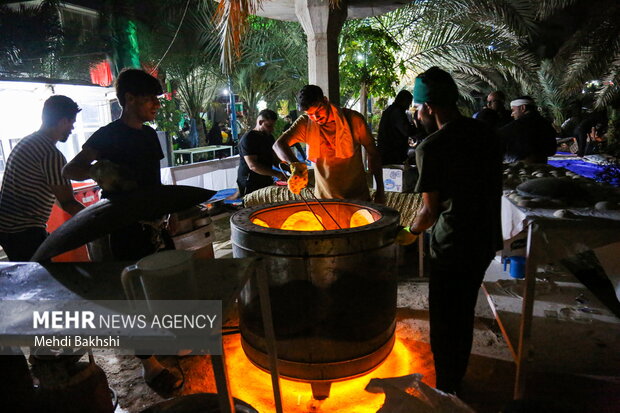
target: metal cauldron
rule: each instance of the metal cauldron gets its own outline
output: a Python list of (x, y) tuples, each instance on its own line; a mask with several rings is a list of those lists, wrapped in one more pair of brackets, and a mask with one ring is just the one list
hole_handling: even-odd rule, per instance
[[(316, 202), (309, 202), (313, 211), (322, 218), (328, 229), (324, 231), (290, 231), (278, 229), (290, 214), (308, 209), (304, 203), (296, 201), (280, 203), (267, 207), (248, 208), (234, 214), (231, 218), (232, 240), (234, 257), (262, 257), (270, 278), (270, 292), (277, 345), (279, 373), (284, 377), (311, 382), (314, 390), (330, 382), (365, 374), (380, 364), (390, 354), (394, 341), (397, 288), (397, 249), (393, 241), (398, 230), (399, 215), (396, 210), (367, 202), (332, 200), (321, 201), (343, 229), (332, 229), (331, 219)], [(240, 301), (240, 326), (243, 348), (250, 361), (264, 369), (269, 367), (259, 306), (257, 286), (250, 282), (243, 290)], [(362, 208), (371, 214), (376, 222), (360, 227), (348, 228), (351, 215)], [(261, 227), (250, 222), (256, 218), (266, 222), (270, 228)]]

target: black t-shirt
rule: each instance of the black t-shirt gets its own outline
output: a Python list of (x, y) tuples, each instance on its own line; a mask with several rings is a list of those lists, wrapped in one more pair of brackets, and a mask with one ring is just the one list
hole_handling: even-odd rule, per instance
[(463, 259), (491, 259), (497, 250), (502, 248), (500, 203), (502, 191), (502, 154), (500, 140), (488, 126), (477, 120), (462, 117), (450, 122), (441, 129), (426, 138), (416, 149), (416, 157), (419, 174), (416, 192), (439, 192), (442, 209), (432, 230), (431, 243), (431, 255), (439, 266), (452, 267)]
[(253, 155), (257, 156), (257, 163), (270, 167), (275, 163), (272, 147), (275, 142), (273, 136), (255, 130), (251, 130), (244, 135), (239, 142), (238, 146), (239, 150), (240, 160), (238, 171), (238, 181), (252, 191), (272, 184), (274, 179), (270, 176), (262, 175), (251, 171), (243, 156), (249, 156)]
[(123, 176), (137, 182), (139, 187), (161, 185), (160, 160), (164, 157), (155, 129), (145, 125), (140, 130), (129, 127), (119, 119), (97, 130), (84, 144), (82, 148), (91, 148), (99, 152), (99, 160), (108, 160), (120, 166), (123, 171)]
[(498, 129), (506, 125), (512, 120), (509, 112), (504, 110), (498, 112), (489, 108), (485, 108), (478, 112), (476, 117), (474, 118), (485, 123), (489, 126), (494, 129)]
[(547, 163), (547, 157), (555, 154), (557, 146), (555, 138), (557, 134), (550, 122), (545, 119), (537, 112), (529, 113), (499, 129), (499, 133), (505, 146), (505, 153), (504, 158), (505, 162), (513, 162), (524, 160), (535, 163)]
[(409, 149), (408, 136), (414, 136), (416, 132), (415, 126), (409, 122), (405, 109), (396, 104), (391, 104), (383, 113), (379, 125), (377, 143), (379, 152), (380, 152), (383, 165), (394, 164), (402, 164), (407, 158), (407, 154)]

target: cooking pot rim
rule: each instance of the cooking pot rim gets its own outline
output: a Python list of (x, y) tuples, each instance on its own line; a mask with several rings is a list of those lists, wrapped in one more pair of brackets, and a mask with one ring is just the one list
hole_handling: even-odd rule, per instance
[[(392, 208), (386, 206), (365, 201), (334, 199), (320, 199), (322, 205), (333, 204), (340, 204), (369, 209), (380, 214), (380, 218), (372, 223), (358, 227), (350, 228), (310, 231), (285, 230), (278, 228), (266, 228), (251, 222), (252, 216), (258, 212), (263, 212), (269, 210), (280, 209), (295, 206), (305, 206), (304, 202), (296, 200), (290, 201), (285, 201), (264, 205), (245, 208), (233, 214), (230, 219), (231, 225), (235, 226), (237, 230), (249, 232), (259, 232), (264, 235), (271, 234), (279, 236), (312, 237), (319, 235), (323, 237), (338, 236), (348, 233), (356, 233), (369, 231), (392, 225), (399, 222), (400, 218), (398, 211)], [(321, 210), (321, 206), (315, 201), (306, 201), (317, 211)]]

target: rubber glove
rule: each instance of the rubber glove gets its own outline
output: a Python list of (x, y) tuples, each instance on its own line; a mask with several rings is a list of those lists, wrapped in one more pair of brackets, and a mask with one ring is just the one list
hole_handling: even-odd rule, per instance
[(291, 174), (287, 182), (290, 191), (295, 194), (299, 194), (303, 188), (307, 187), (308, 181), (308, 174), (307, 165), (302, 162), (294, 162), (290, 164)]
[(395, 239), (395, 243), (399, 245), (403, 245), (404, 246), (413, 244), (417, 239), (420, 234), (411, 230), (410, 227), (404, 227), (399, 230)]

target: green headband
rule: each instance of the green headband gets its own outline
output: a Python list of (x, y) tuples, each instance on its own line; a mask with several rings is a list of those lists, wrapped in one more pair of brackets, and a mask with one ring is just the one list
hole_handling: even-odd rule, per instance
[(458, 98), (458, 91), (456, 85), (452, 82), (448, 82), (440, 83), (431, 81), (421, 76), (416, 77), (413, 92), (413, 97), (414, 103), (419, 104), (425, 103), (448, 104), (455, 103)]

